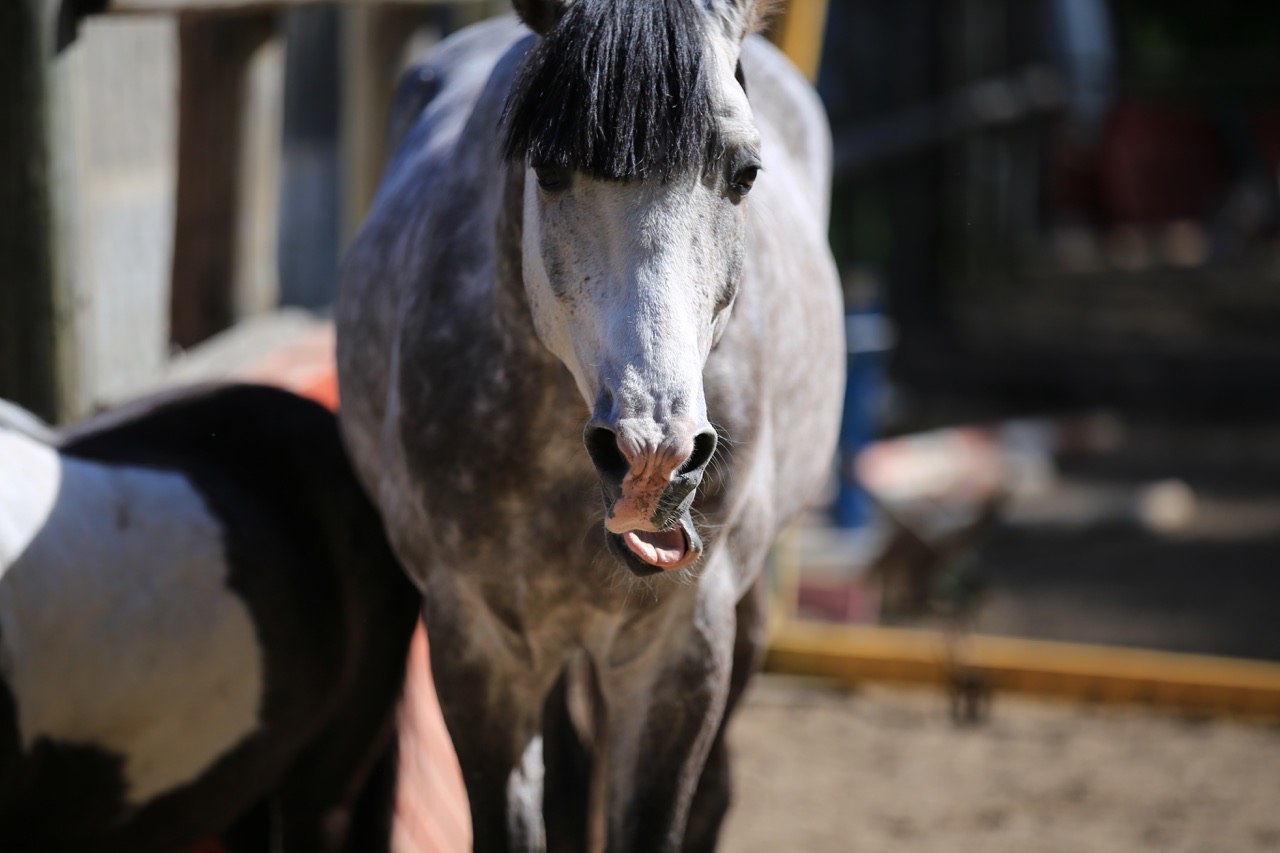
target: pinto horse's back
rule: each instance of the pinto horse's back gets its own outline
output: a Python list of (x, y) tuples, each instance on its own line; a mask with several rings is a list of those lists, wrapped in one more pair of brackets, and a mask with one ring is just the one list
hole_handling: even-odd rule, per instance
[(418, 601), (387, 547), (379, 521), (348, 468), (332, 414), (312, 402), (268, 387), (232, 386), (174, 393), (126, 407), (59, 435), (53, 447), (0, 426), (0, 699), (0, 850), (163, 850), (255, 820), (259, 804), (280, 796), (287, 849), (324, 850), (323, 818), (342, 806), (387, 741)]

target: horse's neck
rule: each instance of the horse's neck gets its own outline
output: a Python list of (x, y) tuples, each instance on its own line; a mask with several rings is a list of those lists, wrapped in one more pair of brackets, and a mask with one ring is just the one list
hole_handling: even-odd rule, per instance
[[(401, 375), (402, 394), (407, 402), (417, 396), (414, 366), (460, 355), (459, 348), (469, 356), (468, 375), (435, 377), (448, 386), (447, 394), (466, 405), (478, 405), (531, 418), (531, 408), (543, 412), (566, 409), (572, 413), (568, 433), (577, 443), (584, 409), (569, 373), (537, 336), (523, 281), (522, 246), (523, 169), (496, 161), (492, 163), (466, 163), (457, 170), (464, 174), (492, 174), (498, 176), (468, 212), (466, 224), (458, 228), (459, 211), (438, 210), (424, 223), (423, 244), (445, 242), (454, 253), (447, 264), (433, 268), (435, 252), (420, 255), (419, 268), (406, 276), (407, 288), (421, 287), (420, 282), (430, 282), (435, 298), (408, 298), (400, 324), (399, 363), (409, 371)], [(437, 387), (425, 405), (439, 400), (444, 392)], [(451, 189), (461, 192), (470, 185), (461, 179)]]
[(523, 170), (512, 164), (502, 164), (503, 180), (495, 219), (494, 276), (492, 297), (497, 320), (504, 335), (523, 357), (540, 361), (555, 359), (537, 337), (523, 279), (523, 199), (524, 181)]
[(577, 398), (577, 392), (569, 373), (537, 336), (523, 278), (523, 202), (524, 180), (523, 170), (518, 165), (502, 164), (502, 176), (494, 219), (493, 279), (487, 296), (494, 320), (494, 328), (509, 359), (524, 366), (528, 374), (539, 374), (551, 385), (562, 384)]
[(514, 382), (536, 382), (544, 402), (544, 417), (552, 417), (557, 423), (544, 425), (549, 431), (547, 435), (566, 435), (575, 449), (580, 449), (580, 431), (587, 412), (569, 371), (545, 346), (537, 334), (523, 279), (521, 212), (522, 181), (514, 179), (509, 182), (507, 201), (498, 216), (493, 299), (496, 315), (503, 334), (507, 360), (520, 369), (512, 373)]

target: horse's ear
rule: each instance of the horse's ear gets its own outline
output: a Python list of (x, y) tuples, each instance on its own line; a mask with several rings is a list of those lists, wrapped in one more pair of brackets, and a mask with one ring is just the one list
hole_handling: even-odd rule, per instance
[(544, 35), (556, 24), (571, 0), (513, 0), (513, 4), (518, 15), (525, 24), (540, 35)]

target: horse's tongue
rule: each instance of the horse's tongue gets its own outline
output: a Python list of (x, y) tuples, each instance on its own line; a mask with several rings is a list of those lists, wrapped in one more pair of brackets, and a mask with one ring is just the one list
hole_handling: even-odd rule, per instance
[(638, 530), (627, 531), (622, 538), (627, 547), (641, 559), (650, 564), (662, 568), (674, 566), (682, 562), (687, 555), (688, 547), (686, 536), (681, 528), (677, 527), (666, 531), (655, 532)]

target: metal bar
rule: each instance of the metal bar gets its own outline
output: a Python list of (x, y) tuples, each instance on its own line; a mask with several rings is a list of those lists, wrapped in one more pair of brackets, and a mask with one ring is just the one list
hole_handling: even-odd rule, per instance
[(1012, 75), (982, 81), (962, 88), (937, 101), (918, 103), (877, 119), (858, 124), (837, 136), (833, 145), (836, 175), (847, 176), (867, 172), (895, 159), (904, 158), (972, 134), (1016, 125), (1054, 115), (1062, 109), (1065, 96), (1062, 82), (1052, 68), (1033, 66)]

